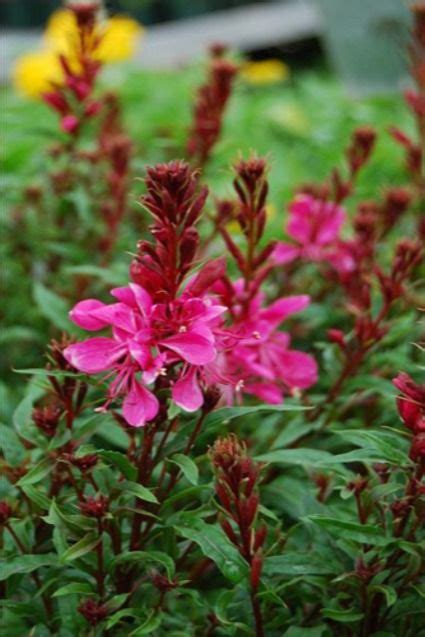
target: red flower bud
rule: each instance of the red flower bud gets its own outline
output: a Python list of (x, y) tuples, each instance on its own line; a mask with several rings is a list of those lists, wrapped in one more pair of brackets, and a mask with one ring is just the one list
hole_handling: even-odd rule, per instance
[(1, 500), (0, 505), (0, 525), (3, 525), (7, 523), (9, 519), (12, 515), (12, 509), (10, 505), (6, 502)]
[(252, 559), (251, 564), (250, 582), (253, 589), (255, 590), (258, 588), (263, 565), (263, 556), (261, 550), (257, 551)]
[(73, 115), (65, 115), (61, 121), (61, 127), (63, 131), (72, 135), (76, 134), (78, 130), (80, 124), (78, 118)]

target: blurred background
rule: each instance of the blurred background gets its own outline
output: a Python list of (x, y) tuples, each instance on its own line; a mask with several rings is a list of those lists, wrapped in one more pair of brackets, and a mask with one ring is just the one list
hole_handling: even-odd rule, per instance
[[(110, 14), (124, 13), (135, 18), (148, 28), (135, 61), (146, 68), (177, 66), (191, 62), (199, 56), (211, 42), (222, 41), (234, 49), (256, 59), (280, 57), (291, 63), (314, 64), (327, 59), (350, 91), (355, 94), (399, 89), (406, 76), (405, 44), (408, 34), (409, 21), (408, 0), (281, 0), (272, 2), (268, 0), (106, 0), (105, 5)], [(57, 0), (0, 0), (0, 9), (2, 80), (6, 81), (15, 58), (33, 46), (50, 14), (62, 4)]]

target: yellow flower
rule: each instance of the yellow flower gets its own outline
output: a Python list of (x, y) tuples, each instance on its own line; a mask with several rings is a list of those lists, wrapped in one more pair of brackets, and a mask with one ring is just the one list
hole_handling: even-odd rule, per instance
[(138, 38), (143, 33), (143, 29), (135, 20), (122, 16), (116, 16), (106, 21), (99, 46), (96, 52), (96, 58), (103, 62), (110, 62), (121, 61), (129, 58), (134, 54)]
[[(96, 26), (95, 35), (101, 39), (94, 55), (99, 61), (106, 62), (122, 61), (131, 57), (134, 53), (138, 38), (144, 30), (136, 20), (123, 16), (118, 16), (99, 22)], [(72, 56), (78, 41), (78, 31), (76, 19), (72, 11), (64, 9), (54, 12), (49, 20), (45, 34), (46, 45), (61, 53)]]
[(63, 77), (63, 73), (57, 55), (51, 51), (38, 51), (40, 52), (29, 53), (22, 56), (16, 62), (13, 72), (13, 81), (16, 88), (21, 92), (29, 97), (38, 97), (43, 93), (50, 90), (53, 82), (61, 84)]
[(258, 62), (248, 62), (242, 67), (241, 76), (249, 83), (255, 85), (265, 85), (283, 81), (289, 77), (289, 67), (281, 61), (277, 59), (270, 59)]
[[(30, 97), (38, 97), (52, 87), (52, 82), (59, 84), (64, 83), (64, 74), (58, 59), (59, 54), (64, 55), (73, 70), (78, 71), (78, 48), (79, 42), (77, 22), (72, 11), (67, 9), (62, 9), (53, 13), (48, 22), (44, 35), (44, 48), (40, 51), (23, 55), (17, 60), (13, 76), (14, 85), (21, 92)], [(95, 30), (95, 37), (99, 39), (99, 44), (92, 55), (98, 60), (105, 63), (125, 60), (133, 54), (139, 37), (144, 30), (136, 21), (124, 16), (117, 16), (97, 23)]]

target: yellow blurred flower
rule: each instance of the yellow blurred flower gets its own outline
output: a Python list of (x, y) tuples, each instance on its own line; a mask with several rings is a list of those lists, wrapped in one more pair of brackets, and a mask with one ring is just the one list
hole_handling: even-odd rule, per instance
[[(27, 54), (19, 58), (15, 65), (13, 76), (14, 85), (21, 92), (30, 97), (38, 97), (44, 92), (52, 88), (52, 82), (59, 84), (64, 83), (64, 74), (58, 60), (59, 53), (66, 56), (68, 62), (74, 70), (78, 70), (78, 28), (74, 13), (68, 9), (62, 9), (53, 13), (49, 20), (43, 37), (44, 47), (41, 51)], [(133, 19), (123, 16), (117, 16), (97, 23), (94, 36), (100, 40), (93, 54), (94, 58), (105, 63), (121, 61), (130, 58), (134, 53), (139, 36), (143, 33), (143, 28)]]
[(143, 32), (143, 28), (135, 20), (122, 16), (116, 16), (106, 21), (99, 47), (96, 52), (96, 58), (103, 62), (110, 62), (121, 61), (129, 58), (134, 54), (138, 38)]
[(280, 82), (285, 80), (290, 76), (289, 67), (281, 61), (277, 59), (269, 59), (263, 61), (246, 63), (242, 68), (241, 75), (248, 83), (255, 85), (265, 85)]
[(43, 93), (49, 91), (52, 87), (52, 83), (62, 83), (63, 79), (63, 73), (57, 56), (54, 52), (46, 50), (23, 55), (16, 62), (13, 73), (13, 81), (16, 88), (21, 92), (29, 97), (37, 98)]
[[(102, 62), (110, 62), (121, 61), (129, 58), (134, 54), (138, 37), (143, 33), (143, 29), (137, 21), (124, 16), (118, 16), (99, 22), (96, 26), (95, 35), (101, 39), (95, 53), (95, 58)], [(49, 20), (45, 33), (45, 41), (48, 47), (58, 52), (70, 55), (74, 52), (78, 41), (78, 31), (76, 19), (72, 11), (65, 9), (54, 12)]]

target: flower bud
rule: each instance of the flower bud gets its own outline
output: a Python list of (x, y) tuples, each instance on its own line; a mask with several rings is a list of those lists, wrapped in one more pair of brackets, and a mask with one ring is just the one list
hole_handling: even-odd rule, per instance
[(78, 607), (78, 611), (87, 621), (91, 626), (95, 626), (102, 622), (109, 613), (109, 610), (106, 605), (99, 602), (91, 598), (89, 598), (83, 602), (82, 601)]
[(0, 525), (3, 525), (7, 523), (9, 519), (12, 515), (12, 509), (10, 505), (6, 502), (4, 501), (0, 501)]

